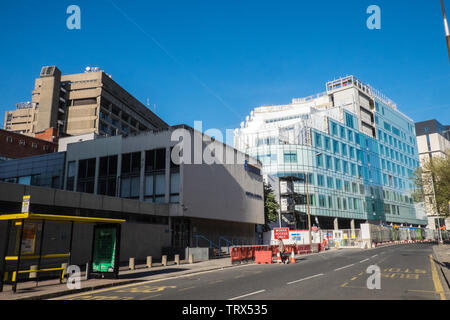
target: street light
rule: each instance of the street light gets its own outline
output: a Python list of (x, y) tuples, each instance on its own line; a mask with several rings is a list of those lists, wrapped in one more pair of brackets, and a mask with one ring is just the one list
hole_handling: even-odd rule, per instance
[(448, 24), (445, 13), (445, 9), (444, 5), (443, 0), (441, 0), (441, 6), (443, 14), (444, 23), (444, 27), (446, 39), (448, 51), (449, 58), (450, 60), (450, 33)]

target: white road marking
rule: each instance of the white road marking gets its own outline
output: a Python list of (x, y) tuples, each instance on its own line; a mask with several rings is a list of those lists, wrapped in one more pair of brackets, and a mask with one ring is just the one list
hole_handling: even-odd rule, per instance
[(354, 265), (355, 264), (351, 264), (340, 268), (335, 269), (334, 271), (342, 270), (342, 269), (350, 267)]
[(365, 259), (359, 262), (362, 263), (369, 260), (369, 258)]
[(257, 292), (250, 293), (236, 297), (229, 299), (227, 300), (235, 300), (249, 296), (264, 292), (266, 291), (264, 288), (263, 290), (255, 291)]
[(324, 275), (323, 273), (315, 275), (309, 277), (298, 280), (297, 280), (287, 283), (288, 285), (291, 284), (299, 282), (313, 278)]
[(374, 255), (370, 258), (373, 258), (379, 255), (377, 254)]

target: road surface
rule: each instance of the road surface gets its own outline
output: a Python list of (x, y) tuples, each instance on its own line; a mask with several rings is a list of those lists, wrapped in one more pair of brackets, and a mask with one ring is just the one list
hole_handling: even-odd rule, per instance
[[(272, 300), (331, 299), (345, 300), (372, 299), (402, 300), (409, 299), (431, 299), (444, 300), (450, 297), (446, 297), (444, 291), (446, 284), (441, 280), (438, 268), (432, 258), (432, 244), (404, 244), (382, 247), (368, 250), (358, 249), (345, 249), (305, 256), (297, 260), (296, 264), (280, 265), (276, 264), (268, 265), (251, 264), (220, 270), (182, 276), (165, 280), (157, 280), (88, 292), (59, 298), (70, 300), (234, 300)], [(378, 266), (380, 271), (380, 288), (371, 289), (367, 287), (368, 278), (374, 273), (366, 273), (369, 266)], [(376, 287), (376, 282), (372, 279), (370, 283)]]

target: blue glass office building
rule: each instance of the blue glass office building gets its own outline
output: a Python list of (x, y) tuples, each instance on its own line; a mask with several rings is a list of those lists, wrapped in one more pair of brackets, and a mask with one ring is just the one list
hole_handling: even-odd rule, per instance
[[(419, 163), (414, 124), (412, 120), (398, 110), (394, 103), (371, 87), (350, 76), (327, 83), (327, 91), (311, 97), (293, 100), (291, 104), (278, 106), (263, 106), (255, 109), (247, 119), (235, 133), (235, 147), (259, 159), (263, 164), (263, 174), (279, 177), (304, 177), (307, 173), (309, 182), (310, 212), (313, 218), (312, 222), (324, 228), (351, 228), (363, 222), (412, 225), (426, 225), (425, 214), (413, 200), (411, 193), (413, 186), (411, 175)], [(306, 195), (306, 186), (304, 181), (294, 183), (295, 192)], [(296, 211), (307, 213), (306, 205), (296, 205)], [(289, 218), (282, 223), (289, 226)]]

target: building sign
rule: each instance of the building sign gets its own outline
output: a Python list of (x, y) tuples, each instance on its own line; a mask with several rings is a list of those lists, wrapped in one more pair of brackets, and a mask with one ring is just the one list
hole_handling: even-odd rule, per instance
[(289, 239), (289, 228), (274, 228), (274, 239)]
[(255, 174), (260, 176), (261, 174), (261, 170), (260, 168), (256, 166), (251, 164), (246, 160), (244, 166), (245, 170), (249, 172), (251, 172)]
[(29, 211), (30, 200), (30, 196), (28, 195), (24, 196), (23, 195), (22, 209), (21, 213), (28, 213)]

